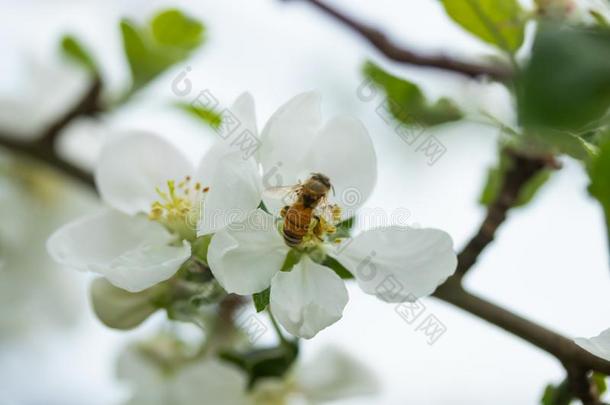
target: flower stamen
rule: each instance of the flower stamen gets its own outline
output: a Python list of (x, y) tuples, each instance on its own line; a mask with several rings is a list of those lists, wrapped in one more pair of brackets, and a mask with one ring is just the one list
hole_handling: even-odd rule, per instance
[[(184, 179), (177, 183), (173, 180), (168, 180), (166, 184), (167, 189), (163, 190), (158, 187), (155, 190), (160, 199), (152, 203), (149, 215), (149, 219), (157, 221), (163, 224), (170, 230), (178, 234), (184, 239), (192, 239), (196, 237), (195, 229), (200, 215), (198, 203), (201, 201), (201, 183), (197, 182), (195, 185), (191, 185), (191, 177), (187, 175)], [(209, 187), (205, 187), (203, 191), (205, 193), (209, 192)]]

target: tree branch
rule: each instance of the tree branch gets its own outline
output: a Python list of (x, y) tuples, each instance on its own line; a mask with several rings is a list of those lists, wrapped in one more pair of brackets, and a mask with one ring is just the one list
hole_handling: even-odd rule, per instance
[(307, 2), (343, 24), (359, 34), (364, 38), (388, 58), (394, 61), (412, 65), (439, 69), (456, 73), (472, 78), (485, 77), (489, 77), (501, 81), (507, 80), (515, 75), (511, 67), (497, 64), (493, 65), (483, 65), (457, 60), (444, 55), (424, 55), (402, 47), (394, 43), (382, 32), (374, 28), (352, 18), (318, 0), (301, 0)]
[(599, 393), (596, 386), (589, 377), (589, 370), (585, 368), (580, 367), (567, 364), (565, 365), (567, 373), (567, 379), (570, 390), (576, 398), (580, 399), (583, 405), (604, 405), (599, 398)]
[[(552, 157), (532, 157), (523, 155), (511, 150), (504, 150), (511, 162), (496, 199), (488, 208), (487, 214), (476, 234), (458, 255), (458, 266), (455, 274), (434, 293), (435, 297), (456, 306), (505, 330), (525, 340), (556, 357), (568, 369), (571, 389), (578, 398), (585, 398), (585, 392), (594, 393), (594, 389), (586, 389), (584, 381), (588, 381), (586, 373), (591, 369), (608, 375), (610, 371), (610, 363), (593, 355), (575, 344), (572, 340), (466, 291), (462, 285), (462, 278), (474, 265), (482, 251), (493, 241), (497, 230), (506, 218), (508, 212), (516, 203), (524, 186), (537, 174), (545, 168), (558, 168), (557, 164)], [(599, 404), (594, 401), (589, 404)]]
[(100, 78), (94, 78), (88, 90), (83, 97), (74, 107), (42, 133), (40, 136), (36, 136), (33, 141), (25, 141), (21, 140), (16, 136), (12, 136), (5, 134), (0, 134), (0, 146), (12, 151), (46, 164), (60, 171), (69, 177), (91, 188), (95, 189), (93, 178), (91, 174), (66, 161), (58, 155), (55, 147), (55, 143), (60, 133), (71, 121), (80, 116), (92, 116), (102, 111), (99, 100), (102, 84)]
[(437, 289), (433, 296), (464, 310), (497, 326), (529, 342), (539, 348), (553, 355), (563, 363), (580, 369), (597, 371), (610, 376), (610, 362), (597, 357), (583, 349), (571, 340), (559, 334), (522, 317), (512, 312), (464, 290), (460, 283), (458, 278), (450, 278), (446, 283)]
[(458, 256), (458, 266), (456, 272), (456, 277), (463, 277), (476, 262), (480, 254), (494, 239), (497, 230), (506, 218), (509, 210), (516, 204), (525, 185), (542, 170), (549, 167), (558, 168), (557, 163), (551, 158), (537, 158), (525, 156), (511, 150), (503, 151), (511, 161), (510, 166), (504, 177), (501, 187), (496, 198), (487, 209), (487, 214), (474, 237), (466, 245)]

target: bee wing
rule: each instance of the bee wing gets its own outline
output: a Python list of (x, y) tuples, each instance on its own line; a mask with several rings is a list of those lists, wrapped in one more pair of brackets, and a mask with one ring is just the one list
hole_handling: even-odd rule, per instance
[(324, 218), (327, 222), (332, 224), (335, 222), (333, 216), (333, 205), (329, 203), (326, 197), (324, 197), (320, 202), (316, 208), (315, 212), (317, 216)]
[(273, 187), (263, 190), (263, 197), (274, 200), (280, 200), (284, 202), (284, 204), (288, 205), (292, 203), (296, 200), (299, 185), (292, 186)]

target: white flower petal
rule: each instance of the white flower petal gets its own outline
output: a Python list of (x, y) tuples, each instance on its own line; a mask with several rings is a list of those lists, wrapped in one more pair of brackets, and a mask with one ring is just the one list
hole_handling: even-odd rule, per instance
[(247, 379), (244, 373), (232, 366), (214, 359), (208, 359), (198, 362), (193, 365), (184, 367), (175, 377), (172, 386), (172, 394), (169, 403), (177, 405), (189, 405), (203, 403), (229, 405), (247, 405), (251, 404), (247, 395)]
[(601, 333), (597, 336), (589, 339), (585, 338), (574, 338), (575, 343), (584, 349), (596, 356), (606, 360), (610, 362), (610, 328)]
[(306, 152), (311, 149), (318, 131), (321, 126), (321, 98), (319, 94), (314, 92), (307, 92), (299, 95), (291, 99), (274, 113), (267, 123), (261, 134), (261, 146), (258, 154), (264, 173), (263, 183), (266, 188), (297, 184), (298, 178), (309, 173), (303, 173), (302, 161)]
[(111, 206), (127, 214), (133, 214), (149, 211), (153, 202), (160, 199), (156, 191), (157, 187), (167, 190), (167, 180), (181, 181), (188, 175), (192, 175), (194, 170), (187, 158), (169, 142), (154, 134), (142, 132), (134, 132), (111, 141), (103, 147), (99, 159), (95, 173), (96, 184), (103, 199)]
[(395, 226), (366, 231), (352, 239), (344, 241), (345, 246), (339, 246), (335, 252), (329, 252), (353, 274), (361, 288), (368, 294), (372, 294), (387, 302), (411, 301), (430, 294), (456, 270), (457, 258), (453, 250), (452, 238), (445, 232), (435, 229), (417, 229)]
[(258, 131), (256, 119), (255, 105), (254, 100), (251, 94), (247, 92), (244, 92), (235, 100), (230, 109), (231, 112), (236, 116), (239, 121), (240, 126), (239, 130), (242, 131), (245, 129), (249, 131), (254, 135), (258, 136)]
[[(375, 151), (367, 131), (360, 121), (350, 117), (340, 116), (333, 118), (321, 129), (320, 98), (316, 93), (305, 93), (294, 98), (281, 108), (269, 121), (262, 134), (262, 144), (259, 155), (263, 168), (263, 184), (265, 188), (281, 186), (289, 186), (305, 180), (314, 172), (319, 172), (329, 177), (336, 193), (329, 200), (339, 203), (344, 210), (344, 219), (353, 216), (356, 209), (364, 203), (371, 193), (376, 183), (377, 172)], [(270, 211), (277, 214), (281, 208), (277, 201), (265, 197), (264, 202)]]
[(195, 177), (205, 187), (209, 187), (209, 192), (204, 193), (200, 219), (198, 226), (198, 235), (213, 233), (233, 222), (243, 220), (249, 212), (257, 208), (261, 200), (262, 185), (256, 162), (252, 159), (245, 159), (241, 153), (236, 153), (227, 148), (223, 142), (218, 142), (206, 154), (200, 164)]
[(208, 261), (211, 270), (217, 280), (227, 292), (247, 295), (259, 292), (269, 287), (273, 276), (280, 270), (289, 251), (277, 229), (272, 216), (259, 209), (250, 213), (244, 220), (234, 223), (214, 234), (208, 249)]
[(186, 242), (181, 246), (169, 246), (174, 238), (163, 226), (144, 217), (131, 217), (114, 210), (106, 210), (95, 215), (81, 219), (63, 226), (50, 237), (47, 243), (49, 254), (59, 263), (83, 271), (91, 271), (105, 276), (113, 285), (131, 292), (139, 292), (173, 276), (183, 262), (190, 257), (190, 245)]
[(159, 395), (163, 390), (163, 384), (164, 380), (163, 371), (159, 366), (159, 362), (155, 362), (154, 356), (147, 355), (142, 351), (138, 344), (130, 344), (121, 352), (117, 360), (116, 367), (117, 377), (128, 385), (132, 392), (132, 396), (126, 404), (133, 405), (140, 404), (163, 405), (163, 396)]
[(282, 326), (292, 334), (299, 337), (309, 339), (315, 336), (318, 332), (339, 320), (348, 301), (348, 293), (343, 281), (333, 270), (315, 263), (305, 255), (300, 262), (296, 264), (290, 272), (280, 272), (276, 274), (271, 283), (270, 303), (272, 311)]
[[(118, 377), (130, 387), (132, 396), (126, 404), (133, 405), (165, 405), (169, 404), (182, 405), (190, 405), (200, 403), (204, 403), (228, 405), (244, 405), (251, 404), (246, 393), (247, 380), (245, 374), (230, 365), (214, 359), (203, 358), (195, 362), (175, 362), (175, 366), (169, 372), (162, 362), (155, 358), (155, 346), (149, 347), (147, 351), (138, 345), (132, 344), (123, 351), (118, 359), (117, 370)], [(176, 343), (171, 341), (166, 343), (159, 339), (160, 351), (167, 356), (173, 355), (170, 351)], [(182, 353), (176, 353), (177, 359)], [(163, 347), (164, 342), (168, 347)]]
[(344, 209), (343, 218), (352, 217), (357, 209), (368, 199), (376, 183), (377, 177), (377, 161), (375, 152), (372, 142), (364, 125), (357, 119), (345, 116), (337, 116), (329, 121), (319, 133), (312, 147), (308, 152), (302, 164), (307, 173), (318, 172), (328, 176), (334, 188), (334, 195), (330, 195), (330, 200), (339, 204)]
[(306, 363), (298, 363), (295, 372), (295, 378), (300, 388), (305, 394), (309, 400), (315, 403), (346, 399), (352, 397), (376, 394), (380, 389), (378, 380), (371, 370), (358, 360), (336, 347), (326, 347), (315, 355), (313, 359)]

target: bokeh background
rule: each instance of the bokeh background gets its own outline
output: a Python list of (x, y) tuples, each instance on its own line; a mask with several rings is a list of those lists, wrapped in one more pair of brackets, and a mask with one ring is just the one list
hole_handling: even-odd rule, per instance
[[(170, 105), (176, 101), (191, 101), (198, 91), (208, 89), (225, 105), (246, 89), (255, 96), (260, 126), (280, 104), (299, 92), (317, 88), (323, 95), (325, 117), (344, 112), (359, 117), (369, 129), (380, 162), (377, 190), (366, 206), (399, 213), (402, 224), (447, 229), (460, 249), (477, 227), (485, 211), (476, 203), (489, 166), (495, 162), (499, 129), (482, 121), (482, 110), (509, 124), (515, 120), (509, 95), (500, 85), (470, 81), (456, 75), (389, 64), (359, 38), (304, 3), (273, 0), (108, 1), (4, 0), (0, 2), (0, 109), (5, 99), (52, 100), (52, 105), (70, 102), (60, 89), (52, 90), (52, 79), (28, 68), (30, 60), (57, 67), (60, 35), (70, 31), (83, 40), (97, 60), (109, 92), (126, 87), (130, 77), (121, 46), (118, 22), (124, 15), (142, 21), (161, 8), (176, 6), (205, 22), (209, 39), (191, 59), (174, 67), (119, 110), (103, 116), (104, 128), (88, 120), (78, 120), (62, 133), (61, 152), (87, 168), (94, 163), (97, 150), (112, 129), (136, 128), (153, 130), (176, 142), (195, 159), (214, 141), (214, 132)], [(119, 332), (106, 328), (94, 316), (88, 302), (87, 288), (92, 276), (58, 268), (49, 261), (43, 244), (53, 228), (99, 206), (93, 196), (50, 175), (48, 179), (37, 174), (25, 179), (43, 188), (35, 199), (23, 197), (10, 181), (0, 180), (0, 235), (2, 241), (0, 279), (0, 404), (115, 404), (125, 398), (126, 391), (115, 378), (115, 361), (124, 344), (157, 328), (164, 318), (159, 313), (133, 332)], [(350, 284), (350, 300), (343, 319), (303, 346), (305, 358), (327, 343), (342, 346), (370, 366), (379, 375), (383, 389), (379, 397), (340, 402), (352, 404), (537, 404), (547, 383), (560, 381), (565, 373), (555, 359), (524, 342), (468, 314), (431, 298), (423, 300), (426, 310), (443, 322), (448, 331), (432, 346), (423, 334), (400, 318), (392, 305), (384, 304)], [(528, 207), (515, 209), (466, 281), (468, 289), (570, 336), (593, 336), (609, 326), (608, 253), (601, 209), (586, 193), (587, 177), (579, 163), (564, 157), (563, 165)], [(419, 84), (429, 97), (451, 96), (468, 114), (468, 121), (428, 129), (448, 150), (436, 164), (430, 166), (424, 155), (402, 141), (375, 112), (382, 96), (365, 103), (356, 92), (362, 81), (361, 66), (368, 58)], [(436, 0), (343, 0), (329, 2), (382, 28), (399, 42), (422, 51), (438, 51), (466, 58), (492, 58), (496, 52), (452, 24)], [(194, 89), (192, 96), (178, 97), (172, 93), (171, 82), (188, 65)], [(2, 125), (26, 125), (24, 117), (0, 113)]]

